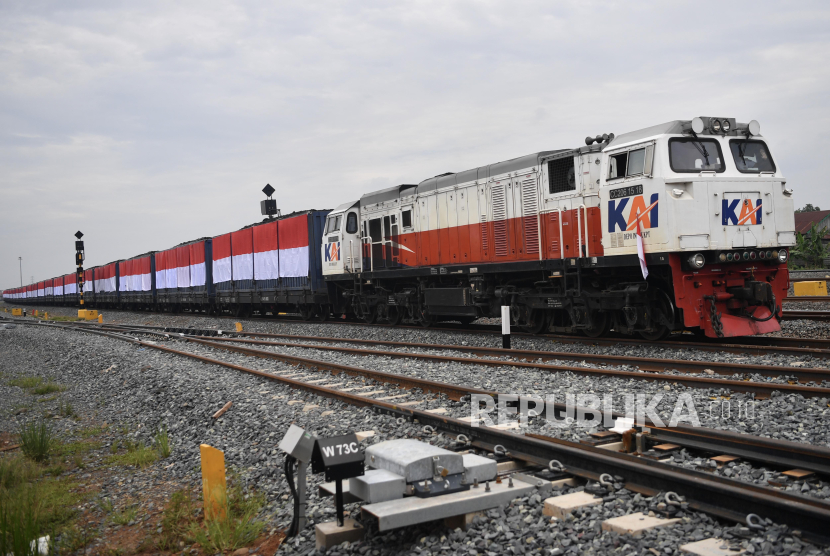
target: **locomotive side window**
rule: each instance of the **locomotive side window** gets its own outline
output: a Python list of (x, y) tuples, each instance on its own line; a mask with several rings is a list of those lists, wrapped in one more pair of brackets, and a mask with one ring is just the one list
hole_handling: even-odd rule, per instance
[(402, 225), (405, 228), (411, 228), (412, 224), (411, 217), (411, 210), (406, 210), (401, 213)]
[(670, 166), (673, 171), (679, 173), (693, 173), (705, 171), (723, 172), (725, 168), (719, 142), (712, 139), (686, 138), (671, 138), (669, 142), (669, 156)]
[(737, 169), (742, 173), (776, 172), (776, 167), (768, 151), (767, 147), (763, 141), (753, 140), (730, 140), (730, 147)]
[(629, 151), (628, 163), (625, 176), (634, 176), (643, 174), (645, 162), (645, 148)]
[(628, 152), (624, 152), (609, 157), (609, 168), (608, 179), (614, 179), (621, 178), (626, 176)]
[(567, 157), (548, 162), (549, 192), (552, 194), (576, 190), (575, 171), (574, 162), (572, 157)]
[(327, 222), (327, 226), (325, 232), (325, 234), (337, 232), (340, 230), (341, 221), (342, 215), (337, 215), (337, 216), (329, 218)]
[(346, 229), (346, 233), (353, 234), (357, 233), (358, 229), (357, 214), (353, 212), (350, 212), (347, 217)]

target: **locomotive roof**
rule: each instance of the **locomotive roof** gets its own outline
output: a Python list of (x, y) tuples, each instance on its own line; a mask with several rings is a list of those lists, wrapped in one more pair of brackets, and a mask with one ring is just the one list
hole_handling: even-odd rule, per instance
[(673, 121), (622, 134), (616, 137), (607, 145), (602, 149), (604, 150), (625, 144), (632, 143), (658, 135), (671, 134), (681, 134), (684, 130), (690, 128), (690, 120), (677, 120)]

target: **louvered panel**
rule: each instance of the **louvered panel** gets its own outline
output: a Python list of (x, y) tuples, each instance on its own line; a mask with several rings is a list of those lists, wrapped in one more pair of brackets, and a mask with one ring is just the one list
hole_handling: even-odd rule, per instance
[(507, 256), (509, 251), (507, 211), (505, 193), (505, 185), (501, 184), (492, 185), (491, 191), (494, 231), (495, 257)]
[(521, 182), (522, 200), (523, 226), (526, 254), (539, 255), (539, 223), (537, 217), (539, 208), (536, 181), (532, 174)]

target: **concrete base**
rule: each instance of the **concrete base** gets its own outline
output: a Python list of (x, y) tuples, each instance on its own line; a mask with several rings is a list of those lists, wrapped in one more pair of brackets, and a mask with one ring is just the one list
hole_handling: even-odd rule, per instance
[(727, 542), (720, 539), (711, 538), (679, 546), (682, 552), (699, 556), (719, 556), (738, 555), (742, 554), (746, 551), (742, 549), (736, 551), (720, 548)]
[(679, 518), (667, 519), (651, 517), (641, 512), (609, 519), (602, 523), (602, 530), (615, 532), (619, 534), (627, 534), (633, 536), (637, 536), (641, 535), (643, 531), (676, 523), (681, 521)]
[(325, 550), (344, 542), (355, 542), (360, 540), (364, 537), (365, 531), (362, 525), (350, 518), (344, 518), (344, 527), (339, 527), (336, 521), (322, 523), (315, 525), (316, 543), (316, 550)]
[(578, 492), (569, 494), (557, 496), (546, 499), (544, 503), (543, 515), (556, 517), (561, 519), (575, 510), (583, 507), (601, 504), (603, 500), (587, 492)]
[(466, 531), (468, 527), (476, 516), (484, 516), (484, 512), (475, 512), (449, 517), (444, 519), (444, 526), (450, 529), (454, 529), (459, 528)]

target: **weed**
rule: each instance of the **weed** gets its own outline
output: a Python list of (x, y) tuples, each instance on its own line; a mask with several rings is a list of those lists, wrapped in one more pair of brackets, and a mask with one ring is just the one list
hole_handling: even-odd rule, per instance
[(63, 322), (73, 322), (86, 320), (78, 317), (66, 316), (51, 316), (48, 321)]
[(89, 545), (94, 539), (94, 533), (84, 528), (80, 528), (77, 526), (72, 526), (64, 532), (61, 538), (61, 553), (69, 553), (77, 551)]
[(130, 465), (141, 468), (147, 467), (157, 460), (157, 453), (153, 450), (142, 443), (135, 445), (127, 445), (128, 450), (126, 454), (114, 455), (107, 458), (106, 463), (112, 465)]
[(91, 427), (80, 430), (77, 434), (83, 438), (89, 438), (93, 436), (97, 436), (101, 434), (107, 429), (104, 425), (100, 427)]
[(158, 550), (177, 550), (179, 542), (189, 540), (189, 531), (195, 523), (193, 501), (186, 488), (173, 493), (169, 503), (164, 509), (161, 522), (162, 532), (156, 543)]
[(43, 398), (36, 400), (40, 403), (45, 403), (53, 401), (57, 399), (58, 399), (58, 395), (54, 395), (47, 398)]
[(83, 457), (81, 454), (75, 454), (73, 457), (73, 462), (76, 467), (80, 469), (84, 469), (85, 465)]
[(30, 461), (19, 456), (8, 457), (0, 458), (0, 490), (9, 489), (17, 485), (31, 481), (39, 477), (41, 473), (40, 469)]
[(112, 500), (109, 498), (105, 498), (99, 502), (98, 501), (98, 505), (102, 512), (108, 514), (114, 511), (114, 506)]
[(117, 525), (127, 525), (131, 522), (136, 520), (137, 514), (137, 508), (132, 507), (119, 510), (113, 512), (110, 518), (113, 523)]
[(113, 441), (110, 447), (110, 452), (113, 454), (117, 453), (120, 447), (120, 440), (116, 439), (117, 440)]
[(205, 520), (204, 528), (191, 523), (190, 534), (202, 547), (207, 548), (215, 553), (233, 550), (251, 543), (258, 537), (264, 527), (264, 523), (254, 519), (265, 503), (265, 496), (259, 493), (245, 492), (242, 488), (240, 479), (234, 475), (231, 479), (225, 502), (227, 510), (224, 518)]
[(100, 448), (102, 442), (96, 441), (90, 441), (80, 441), (64, 443), (60, 443), (55, 446), (54, 452), (61, 457), (73, 456), (86, 453), (93, 450)]
[(63, 474), (65, 470), (62, 464), (58, 464), (51, 467), (46, 468), (44, 471), (45, 474), (57, 477)]
[(35, 488), (27, 484), (18, 487), (12, 491), (4, 490), (0, 491), (0, 554), (6, 555), (11, 554), (15, 556), (29, 556), (32, 552), (30, 546), (31, 541), (38, 538), (39, 529), (38, 514), (39, 507)]
[(72, 417), (76, 416), (76, 415), (72, 406), (68, 401), (60, 400), (58, 407), (58, 415), (65, 417)]
[(43, 379), (39, 377), (20, 377), (22, 378), (13, 379), (7, 382), (9, 386), (17, 386), (24, 389), (31, 389), (39, 386), (43, 383)]
[(165, 425), (157, 431), (154, 441), (155, 441), (156, 449), (162, 459), (169, 457), (171, 454), (172, 449), (166, 425)]
[(55, 440), (51, 428), (45, 420), (42, 419), (36, 422), (31, 421), (21, 426), (19, 433), (21, 448), (23, 452), (26, 456), (34, 461), (39, 462), (45, 461), (49, 456), (50, 451), (54, 448)]
[(66, 387), (53, 382), (49, 381), (33, 388), (32, 392), (37, 395), (42, 395), (65, 391)]

